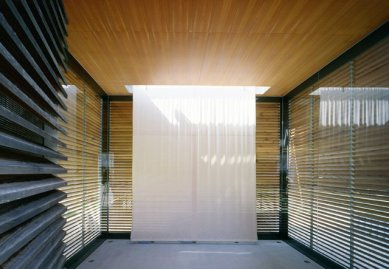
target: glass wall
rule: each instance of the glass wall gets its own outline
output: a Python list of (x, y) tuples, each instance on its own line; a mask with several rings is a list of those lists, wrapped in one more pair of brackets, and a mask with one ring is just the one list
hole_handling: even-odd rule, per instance
[(67, 173), (62, 176), (67, 182), (67, 186), (60, 189), (67, 194), (67, 198), (62, 203), (68, 208), (64, 216), (66, 223), (65, 227), (66, 235), (64, 241), (66, 243), (65, 256), (69, 258), (87, 244), (100, 235), (101, 188), (99, 157), (101, 146), (101, 98), (91, 86), (85, 82), (82, 76), (71, 68), (66, 74), (66, 78), (69, 85), (64, 87), (68, 96), (67, 103), (68, 108), (65, 114), (68, 123), (61, 124), (67, 132), (66, 134), (60, 134), (58, 138), (66, 144), (66, 147), (59, 148), (61, 153), (67, 156), (67, 160), (61, 161), (60, 164), (67, 169)]
[(122, 232), (127, 233), (131, 232), (132, 226), (132, 139), (133, 135), (132, 126), (132, 102), (126, 101), (111, 101), (109, 104), (109, 155), (109, 178), (103, 185), (103, 215), (107, 220), (103, 220), (104, 226), (102, 230), (106, 232)]
[(387, 239), (389, 232), (389, 213), (387, 209), (389, 204), (389, 39), (387, 38), (374, 46), (323, 78), (318, 78), (317, 82), (290, 100), (289, 107), (289, 146), (288, 150), (289, 174), (289, 236), (347, 268), (389, 268), (389, 259), (387, 255), (389, 247)]

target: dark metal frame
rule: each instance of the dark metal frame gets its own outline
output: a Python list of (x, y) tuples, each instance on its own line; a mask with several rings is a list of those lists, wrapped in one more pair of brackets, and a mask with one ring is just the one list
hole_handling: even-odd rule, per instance
[(131, 232), (102, 232), (101, 234), (101, 238), (106, 239), (131, 239)]
[(258, 103), (262, 102), (273, 103), (281, 103), (282, 99), (282, 97), (274, 97), (260, 96), (256, 96), (256, 102)]
[[(109, 150), (110, 136), (110, 96), (105, 96), (103, 97), (102, 98), (102, 109), (101, 114), (102, 120), (101, 118), (102, 123), (101, 134), (101, 153), (104, 154), (109, 154), (110, 148)], [(101, 166), (101, 184), (102, 186), (109, 183), (109, 166), (104, 165), (104, 166), (100, 164)], [(107, 233), (109, 230), (109, 207), (106, 208), (106, 212), (107, 213), (103, 214), (103, 207), (101, 210), (101, 219), (106, 218), (106, 226), (107, 227), (102, 227), (102, 231), (105, 228)]]
[(112, 101), (128, 101), (132, 102), (133, 100), (133, 96), (131, 95), (112, 95), (114, 96), (109, 96), (109, 100)]
[(283, 161), (281, 153), (282, 151), (282, 143), (283, 131), (284, 125), (282, 124), (283, 110), (283, 97), (273, 97), (261, 96), (257, 96), (256, 99), (256, 103), (279, 103), (280, 107), (280, 120), (279, 118), (280, 124), (280, 158), (279, 162), (280, 168), (279, 166), (280, 174), (280, 202), (279, 200), (280, 205), (279, 220), (280, 220), (279, 225), (279, 230), (278, 232), (270, 233), (257, 233), (257, 239), (260, 240), (279, 240), (283, 239), (282, 232), (284, 229), (283, 224), (282, 226), (283, 221), (280, 221), (285, 217), (282, 213), (283, 205), (283, 200), (284, 202), (283, 195), (282, 186), (285, 184), (282, 171), (283, 171), (282, 167), (284, 166)]
[(344, 269), (344, 268), (333, 261), (322, 255), (317, 253), (317, 252), (297, 241), (293, 239), (289, 238), (285, 240), (283, 240), (283, 241), (304, 255), (324, 268), (333, 269)]
[(280, 166), (280, 207), (279, 230), (281, 239), (288, 239), (288, 177), (288, 150), (289, 118), (289, 100), (287, 97), (283, 97), (280, 103)]
[(68, 53), (68, 59), (67, 64), (69, 68), (70, 69), (74, 70), (74, 72), (80, 75), (84, 81), (88, 84), (94, 89), (95, 89), (97, 94), (101, 96), (103, 98), (107, 98), (108, 95), (105, 92), (102, 88), (93, 78), (81, 65), (75, 57), (70, 53)]
[(93, 240), (85, 246), (68, 260), (65, 263), (65, 268), (70, 269), (74, 269), (78, 266), (92, 254), (103, 242), (104, 244), (105, 239), (101, 238), (101, 236), (100, 236)]

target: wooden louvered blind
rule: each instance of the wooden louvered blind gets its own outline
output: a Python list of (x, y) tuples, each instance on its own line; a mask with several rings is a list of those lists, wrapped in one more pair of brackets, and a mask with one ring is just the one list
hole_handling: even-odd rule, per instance
[(288, 165), (289, 169), (288, 176), (288, 229), (289, 236), (307, 245), (310, 245), (311, 217), (313, 200), (310, 194), (312, 190), (312, 186), (311, 179), (313, 175), (312, 150), (312, 136), (310, 133), (310, 115), (311, 113), (309, 92), (304, 92), (293, 98), (289, 105), (289, 138), (288, 157), (289, 155)]
[(389, 116), (389, 37), (356, 58), (353, 63), (355, 71), (353, 78), (355, 87), (385, 87), (386, 89), (381, 96), (381, 106), (375, 106), (376, 112), (374, 116), (386, 116), (386, 122), (382, 125), (375, 124), (371, 125), (361, 124), (353, 128), (352, 149), (353, 147), (352, 161), (353, 167), (352, 174), (354, 178), (353, 185), (353, 199), (351, 204), (353, 211), (351, 223), (352, 235), (352, 244), (351, 248), (353, 260), (352, 265), (356, 268), (368, 267), (373, 268), (389, 268), (389, 243), (388, 239), (389, 235), (389, 126), (388, 120)]
[[(66, 220), (65, 230), (67, 231), (65, 239), (66, 246), (65, 255), (69, 257), (83, 247), (82, 237), (83, 219), (83, 176), (82, 172), (84, 168), (83, 155), (84, 147), (83, 143), (84, 139), (84, 104), (84, 96), (83, 91), (76, 87), (70, 87), (66, 90), (68, 94), (68, 108), (67, 117), (68, 121), (66, 125), (67, 135), (60, 135), (59, 138), (67, 144), (67, 148), (62, 148), (61, 152), (68, 157), (68, 160), (63, 162), (62, 166), (66, 166), (68, 173), (62, 177), (67, 181), (67, 186), (63, 188), (63, 191), (67, 193), (67, 199), (62, 203), (67, 207), (67, 211), (64, 216)], [(74, 80), (77, 79), (68, 74), (67, 78), (69, 83), (76, 84)]]
[(109, 204), (108, 215), (108, 232), (130, 232), (132, 227), (132, 139), (133, 133), (132, 126), (132, 102), (119, 102), (114, 101), (110, 103), (110, 139), (109, 143), (110, 157), (109, 186), (107, 196), (107, 203)]
[(84, 213), (83, 217), (84, 233), (84, 244), (87, 244), (100, 235), (101, 201), (101, 180), (100, 171), (99, 156), (101, 149), (101, 97), (96, 92), (96, 91), (87, 84), (85, 84), (85, 145), (84, 160), (85, 164), (84, 177)]
[(59, 139), (67, 144), (67, 148), (62, 148), (61, 152), (69, 158), (61, 163), (69, 172), (62, 177), (69, 183), (62, 190), (67, 193), (68, 198), (63, 201), (68, 210), (64, 216), (67, 221), (65, 227), (66, 235), (64, 240), (66, 244), (65, 255), (68, 259), (100, 234), (100, 189), (99, 158), (101, 135), (101, 98), (92, 87), (85, 82), (84, 78), (73, 69), (71, 64), (70, 68), (66, 74), (68, 85), (65, 89), (68, 95), (67, 105), (69, 110), (66, 113), (67, 123), (62, 126), (68, 131), (67, 135), (60, 135)]
[(65, 143), (57, 138), (58, 133), (66, 135), (66, 131), (61, 125), (67, 120), (65, 115), (67, 94), (60, 85), (64, 82), (62, 72), (66, 55), (66, 45), (65, 38), (66, 30), (65, 15), (61, 1), (53, 0), (43, 1), (19, 1), (5, 0), (0, 2), (0, 29), (1, 33), (0, 54), (1, 69), (0, 78), (0, 247), (0, 268), (62, 268), (66, 258), (62, 254), (65, 247), (62, 241), (64, 234), (63, 228), (65, 221), (61, 216), (67, 209), (58, 203), (67, 196), (64, 192), (56, 190), (67, 183), (58, 176), (67, 170), (57, 164), (59, 160), (66, 160), (66, 156), (58, 151), (58, 146), (66, 147)]
[(280, 196), (280, 176), (279, 172), (280, 150), (280, 103), (257, 102), (256, 107), (256, 182), (257, 210), (257, 233), (279, 233)]
[[(317, 82), (311, 87), (291, 99), (289, 106), (289, 125), (290, 129), (289, 152), (289, 236), (331, 259), (345, 268), (388, 268), (389, 264), (387, 253), (389, 246), (387, 239), (389, 215), (388, 210), (389, 168), (389, 121), (382, 124), (367, 124), (356, 118), (352, 114), (348, 115), (344, 105), (337, 115), (332, 115), (332, 121), (336, 118), (349, 117), (351, 124), (321, 124), (320, 119), (325, 112), (321, 109), (321, 95), (310, 95), (319, 87), (389, 87), (389, 42), (387, 38)], [(359, 111), (361, 119), (370, 116), (375, 119), (385, 117), (388, 112), (389, 95), (386, 88), (378, 98), (369, 101), (351, 92), (348, 104), (357, 105), (361, 103), (376, 106), (368, 114), (365, 109)], [(333, 106), (339, 101), (333, 100), (331, 104)]]

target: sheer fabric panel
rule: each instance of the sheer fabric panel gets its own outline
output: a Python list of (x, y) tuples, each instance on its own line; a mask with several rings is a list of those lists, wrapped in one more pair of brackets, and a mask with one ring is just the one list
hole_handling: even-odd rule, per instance
[(255, 92), (248, 89), (235, 89), (215, 87), (210, 88), (194, 87), (185, 90), (175, 87), (145, 87), (134, 90), (134, 131), (133, 194), (134, 198), (132, 239), (138, 241), (148, 240), (159, 241), (256, 241), (255, 188)]

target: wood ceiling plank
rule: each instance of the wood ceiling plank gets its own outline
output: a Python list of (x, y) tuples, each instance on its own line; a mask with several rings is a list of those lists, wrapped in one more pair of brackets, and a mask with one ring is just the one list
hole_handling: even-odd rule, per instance
[(282, 96), (389, 19), (389, 1), (369, 0), (298, 0), (294, 1), (286, 0), (147, 0), (141, 1), (113, 0), (64, 0), (69, 19), (69, 48), (71, 52), (102, 87), (110, 94), (127, 94), (124, 85), (131, 84), (186, 84), (209, 85), (256, 85), (271, 86), (266, 96)]

